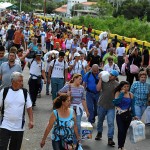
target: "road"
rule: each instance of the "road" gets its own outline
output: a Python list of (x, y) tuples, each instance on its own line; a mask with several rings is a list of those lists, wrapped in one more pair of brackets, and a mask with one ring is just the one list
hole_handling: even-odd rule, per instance
[[(26, 127), (26, 131), (25, 131), (23, 140), (22, 149), (20, 150), (42, 150), (40, 147), (40, 142), (47, 124), (51, 113), (52, 111), (52, 103), (51, 96), (47, 96), (45, 90), (45, 85), (44, 88), (42, 92), (42, 97), (37, 99), (37, 106), (33, 109), (34, 117), (34, 124), (35, 124), (33, 129), (29, 130), (27, 126), (28, 118), (26, 112), (26, 120), (27, 118)], [(106, 119), (104, 123), (104, 128), (102, 140), (100, 141), (95, 141), (94, 139), (96, 135), (96, 124), (94, 124), (94, 127), (93, 136), (92, 140), (82, 141), (83, 149), (86, 150), (116, 150), (117, 148), (117, 133), (116, 122), (115, 125), (115, 130), (114, 141), (116, 142), (116, 146), (112, 148), (107, 145), (107, 128)], [(132, 144), (129, 139), (129, 134), (127, 137), (125, 148), (128, 150), (150, 150), (150, 144), (149, 146), (150, 138), (150, 126), (148, 127), (146, 127), (146, 138), (144, 141), (136, 143), (137, 144)], [(24, 86), (28, 89), (27, 80), (29, 76), (28, 70), (29, 69), (25, 68), (24, 75)], [(43, 149), (44, 150), (52, 150), (51, 141), (49, 136)], [(120, 81), (126, 79), (122, 76), (120, 76), (119, 79)]]

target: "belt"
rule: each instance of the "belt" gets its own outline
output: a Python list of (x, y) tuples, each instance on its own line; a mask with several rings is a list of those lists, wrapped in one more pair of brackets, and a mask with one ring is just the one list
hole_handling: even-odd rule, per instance
[(100, 92), (94, 92), (90, 90), (87, 88), (86, 87), (86, 91), (94, 94), (98, 94)]

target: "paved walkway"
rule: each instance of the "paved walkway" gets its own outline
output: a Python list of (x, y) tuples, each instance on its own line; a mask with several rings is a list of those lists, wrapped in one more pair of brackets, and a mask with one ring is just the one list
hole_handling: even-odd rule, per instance
[[(34, 121), (35, 125), (33, 129), (28, 131), (27, 124), (28, 120), (26, 123), (26, 129), (23, 140), (22, 149), (23, 150), (41, 150), (40, 146), (40, 142), (47, 124), (51, 113), (52, 111), (52, 103), (51, 96), (46, 96), (45, 93), (45, 87), (44, 85), (44, 89), (42, 92), (42, 97), (37, 99), (37, 105), (34, 109), (33, 111), (34, 115)], [(103, 137), (101, 141), (95, 141), (94, 139), (96, 135), (96, 123), (94, 126), (93, 138), (92, 140), (84, 141), (82, 142), (84, 150), (116, 150), (117, 148), (117, 129), (115, 129), (115, 133), (114, 140), (116, 143), (116, 147), (112, 148), (112, 147), (107, 146), (107, 125), (105, 120), (104, 125)], [(150, 127), (146, 127), (146, 140), (143, 141), (136, 144), (131, 144), (130, 140), (129, 142), (129, 137), (127, 137), (126, 144), (125, 146), (127, 150), (150, 150), (150, 143), (149, 145), (150, 139)], [(50, 137), (49, 137), (43, 150), (52, 150), (51, 142)], [(25, 86), (25, 87), (29, 87), (27, 85), (27, 81), (29, 73), (27, 67), (24, 72)], [(121, 81), (122, 79), (123, 81), (124, 77), (119, 77)], [(27, 118), (27, 113), (26, 116)]]

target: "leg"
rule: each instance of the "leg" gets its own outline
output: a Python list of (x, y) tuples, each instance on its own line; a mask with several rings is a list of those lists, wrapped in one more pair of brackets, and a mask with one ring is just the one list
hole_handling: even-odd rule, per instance
[(97, 112), (98, 117), (97, 130), (100, 134), (101, 133), (103, 132), (103, 122), (105, 118), (106, 113), (107, 113), (105, 109), (103, 107), (99, 106), (98, 105)]
[(116, 120), (118, 129), (118, 148), (120, 148), (124, 147), (126, 136), (127, 129), (126, 124), (127, 123), (123, 121), (120, 115), (117, 114), (116, 116)]
[(64, 150), (61, 145), (61, 142), (60, 141), (56, 141), (52, 140), (52, 144), (53, 150)]
[(59, 90), (63, 88), (64, 84), (64, 79), (57, 79), (57, 86), (58, 84), (57, 89), (57, 94)]
[(0, 150), (7, 150), (8, 144), (10, 137), (10, 132), (12, 132), (6, 129), (2, 129), (1, 127), (0, 132)]
[[(47, 81), (46, 86), (46, 94), (49, 95), (49, 85), (50, 85)], [(46, 77), (48, 82), (48, 72), (46, 72)]]
[(94, 95), (94, 120), (97, 115), (97, 105), (100, 94), (98, 93)]
[(93, 94), (87, 91), (86, 94), (86, 101), (88, 110), (90, 114), (89, 118), (88, 119), (89, 122), (94, 123), (95, 122), (94, 111), (94, 105)]
[(108, 138), (112, 138), (113, 140), (114, 130), (114, 125), (115, 113), (115, 109), (109, 109), (107, 112), (107, 117), (108, 131)]
[(148, 106), (140, 106), (142, 107), (141, 110), (142, 108), (141, 116), (141, 118), (143, 114), (147, 107)]
[(142, 116), (142, 110), (141, 106), (139, 106), (135, 105), (135, 114), (140, 120)]
[(126, 73), (127, 76), (126, 81), (128, 81), (130, 83), (130, 87), (132, 84), (134, 79), (134, 75), (129, 72)]
[(54, 100), (57, 96), (57, 91), (58, 93), (57, 88), (57, 79), (55, 78), (51, 78), (51, 82), (52, 94), (52, 100)]
[(9, 150), (20, 150), (21, 148), (23, 136), (24, 131), (12, 131), (11, 134), (11, 138), (9, 146)]

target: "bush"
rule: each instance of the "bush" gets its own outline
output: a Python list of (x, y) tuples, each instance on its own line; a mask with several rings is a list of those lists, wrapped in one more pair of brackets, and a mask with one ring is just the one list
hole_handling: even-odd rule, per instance
[(87, 28), (89, 24), (91, 24), (93, 29), (99, 30), (102, 31), (109, 31), (114, 34), (119, 34), (117, 35), (125, 36), (131, 38), (136, 38), (140, 40), (144, 40), (149, 41), (150, 33), (150, 28), (149, 24), (145, 21), (145, 17), (142, 22), (141, 20), (137, 18), (131, 19), (133, 20), (128, 20), (123, 17), (125, 16), (120, 16), (116, 18), (112, 17), (102, 18), (96, 18), (89, 16), (83, 16), (78, 18), (72, 18), (70, 21), (71, 23), (76, 25), (80, 25), (84, 24)]

